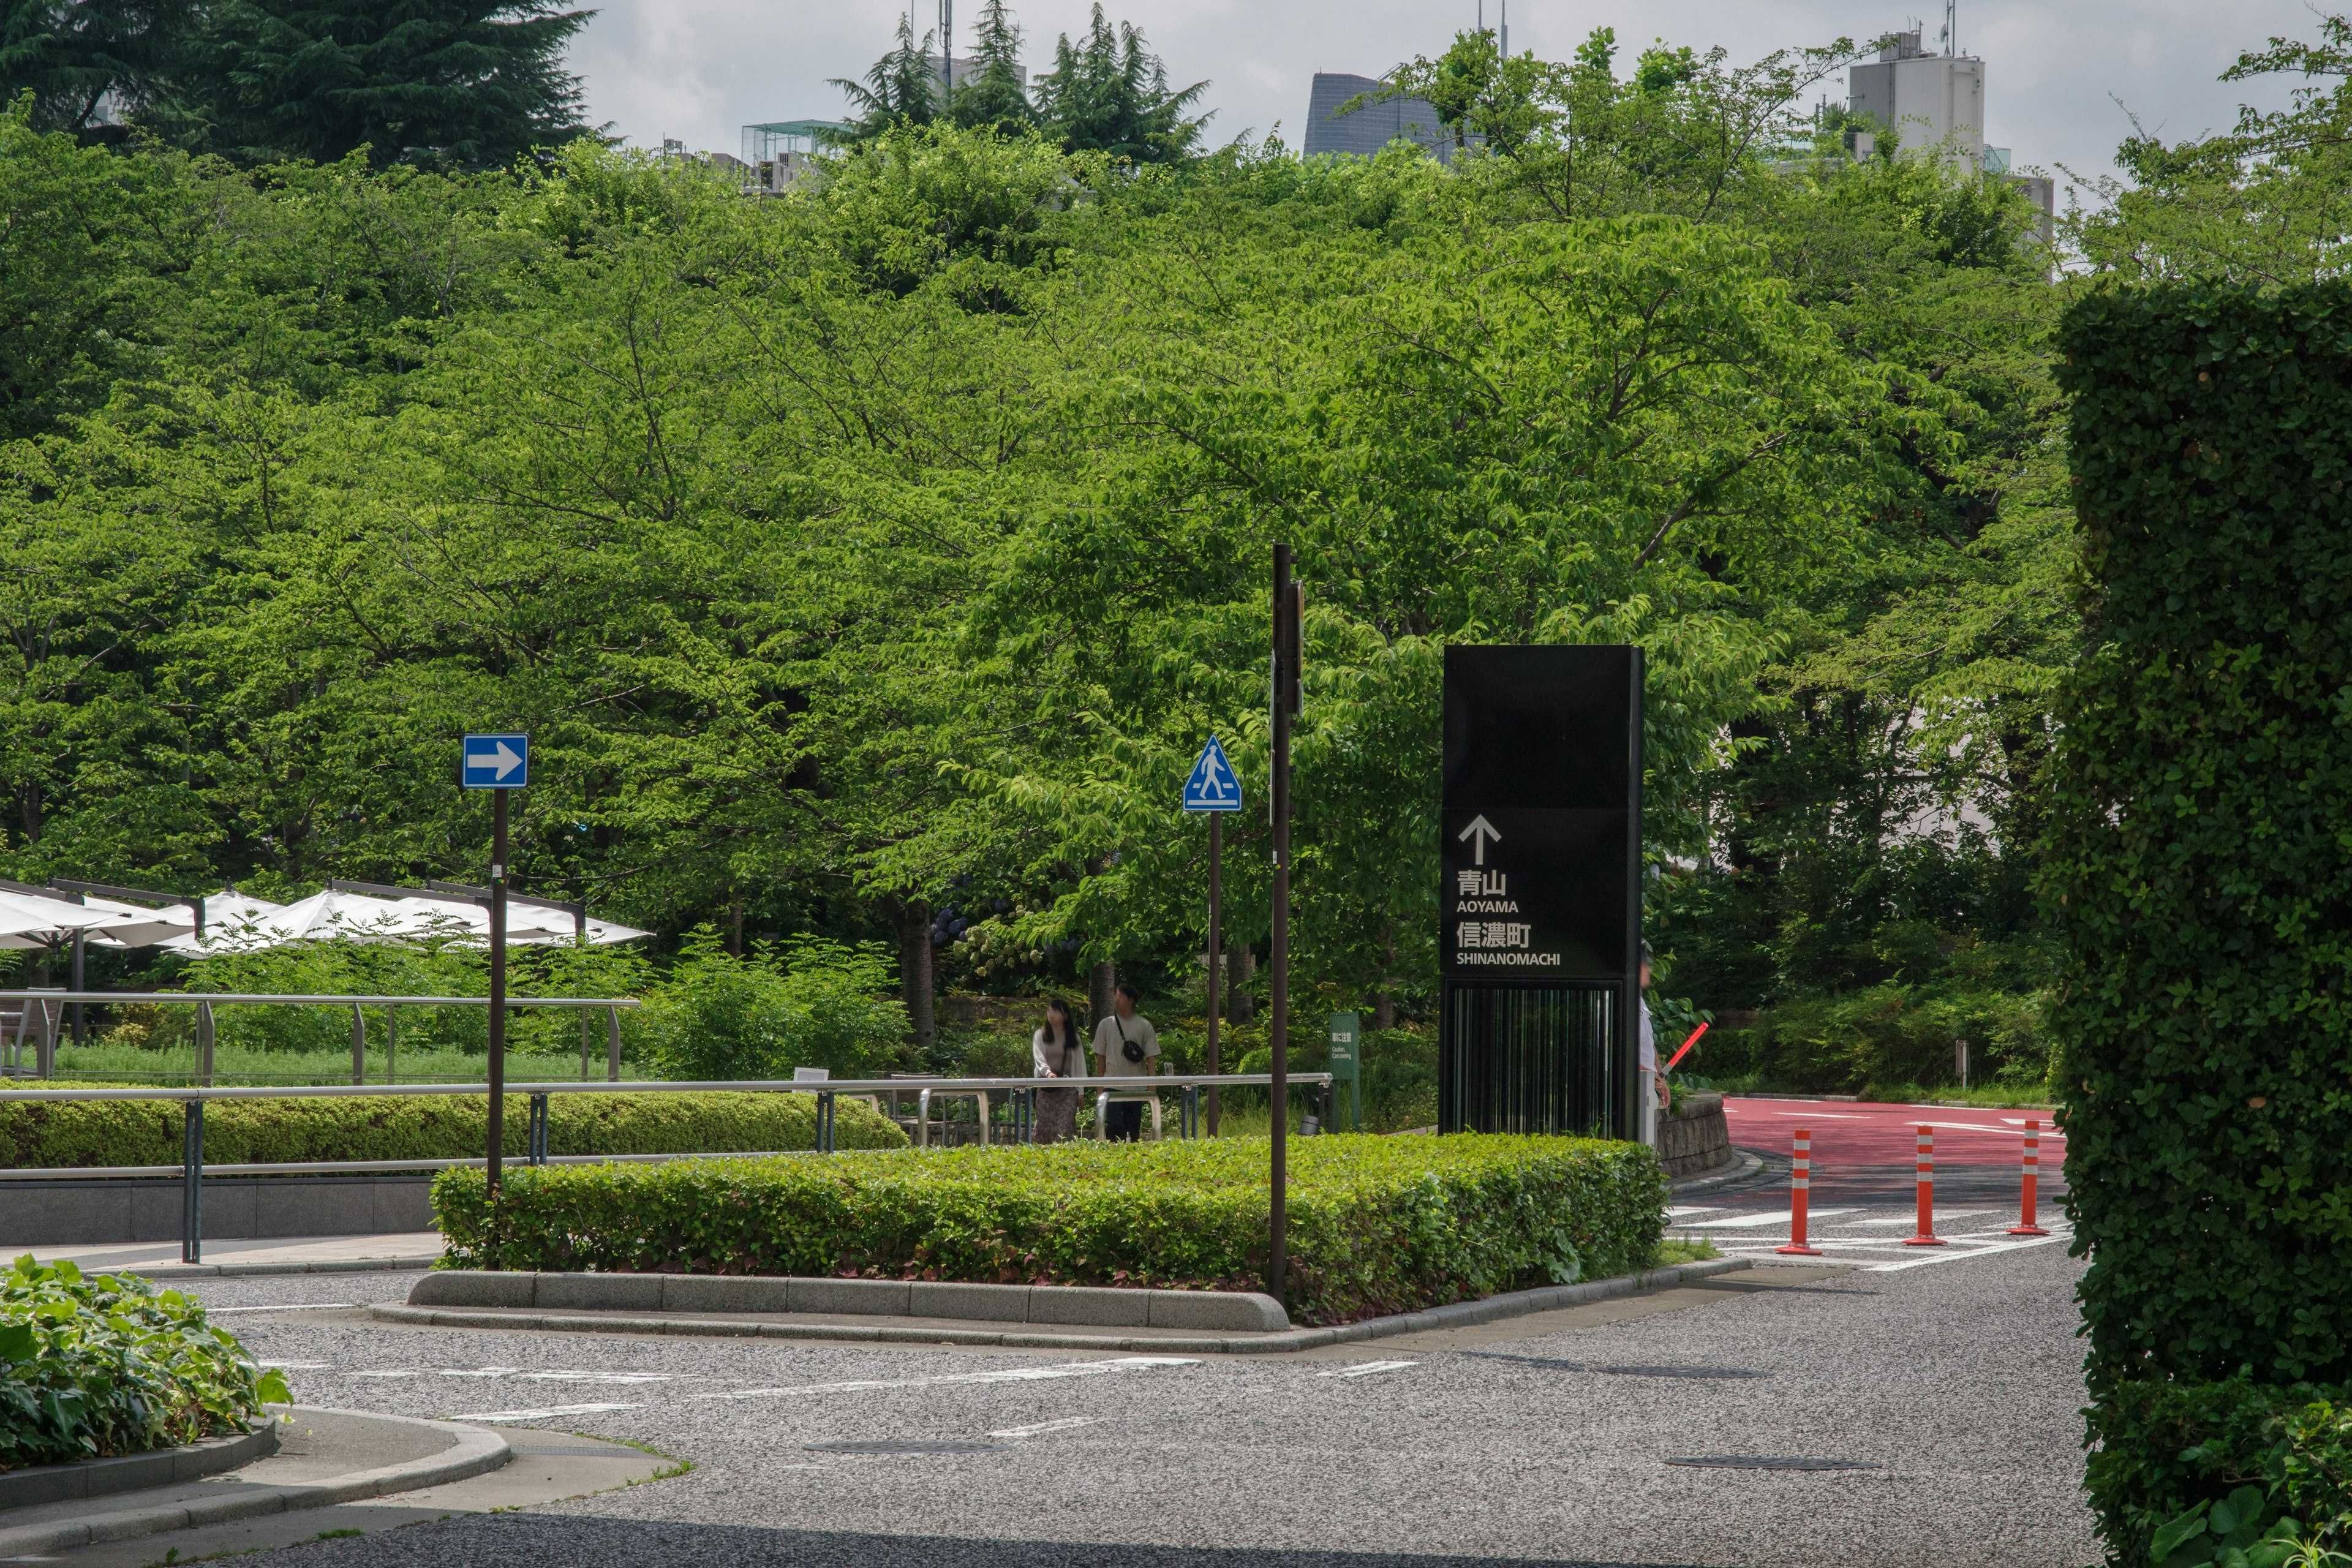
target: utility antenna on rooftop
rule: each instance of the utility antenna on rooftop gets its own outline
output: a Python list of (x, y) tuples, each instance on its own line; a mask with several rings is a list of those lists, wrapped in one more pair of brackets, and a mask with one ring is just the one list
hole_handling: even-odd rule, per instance
[(941, 84), (942, 104), (952, 92), (952, 0), (940, 0), (940, 17), (939, 29), (942, 52), (941, 69)]
[(1958, 52), (1957, 36), (1957, 0), (1946, 0), (1944, 24), (1942, 36), (1945, 46), (1944, 53), (1948, 57), (1957, 57)]

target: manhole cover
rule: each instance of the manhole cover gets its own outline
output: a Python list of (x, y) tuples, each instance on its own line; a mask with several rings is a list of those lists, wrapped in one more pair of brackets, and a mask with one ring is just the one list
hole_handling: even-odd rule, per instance
[(804, 1446), (810, 1451), (855, 1454), (959, 1454), (994, 1451), (1006, 1447), (1004, 1444), (985, 1441), (911, 1439), (908, 1440), (865, 1440), (816, 1443)]
[(1671, 1365), (1618, 1365), (1593, 1367), (1594, 1371), (1613, 1375), (1705, 1379), (1738, 1379), (1767, 1378), (1774, 1375), (1769, 1372), (1735, 1368)]
[(1882, 1467), (1871, 1462), (1795, 1457), (1746, 1456), (1669, 1457), (1664, 1462), (1673, 1466), (1741, 1469), (1818, 1471), (1874, 1469)]

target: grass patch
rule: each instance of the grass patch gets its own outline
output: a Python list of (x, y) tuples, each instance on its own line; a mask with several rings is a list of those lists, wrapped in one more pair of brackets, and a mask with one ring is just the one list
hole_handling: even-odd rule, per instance
[[(56, 1056), (60, 1088), (72, 1079), (177, 1085), (194, 1082), (198, 1062), (194, 1047), (154, 1047), (100, 1041), (79, 1047), (61, 1043)], [(215, 1083), (278, 1085), (351, 1082), (351, 1052), (272, 1050), (222, 1044), (215, 1051)], [(389, 1064), (380, 1043), (381, 1028), (374, 1027), (364, 1060), (368, 1082), (483, 1082), (488, 1068), (484, 1053), (450, 1047), (403, 1047)], [(506, 1059), (509, 1082), (577, 1081), (582, 1078), (578, 1054), (527, 1054), (509, 1050)], [(606, 1074), (606, 1058), (601, 1037), (590, 1058), (590, 1078), (602, 1081)], [(625, 1059), (621, 1071), (625, 1080), (649, 1076)], [(25, 1064), (33, 1062), (32, 1043), (26, 1042)]]
[(1710, 1240), (1668, 1238), (1661, 1241), (1651, 1266), (1654, 1268), (1717, 1259), (1724, 1256)]

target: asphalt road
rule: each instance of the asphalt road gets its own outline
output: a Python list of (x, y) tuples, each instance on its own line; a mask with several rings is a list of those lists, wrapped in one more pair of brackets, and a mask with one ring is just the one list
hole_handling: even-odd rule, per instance
[[(1944, 1265), (1879, 1273), (1759, 1269), (1665, 1298), (1297, 1356), (1161, 1360), (989, 1350), (437, 1330), (380, 1324), (347, 1310), (232, 1311), (226, 1319), (312, 1404), (527, 1425), (643, 1443), (697, 1465), (688, 1476), (543, 1509), (451, 1520), (262, 1555), (266, 1568), (507, 1568), (599, 1563), (714, 1568), (1231, 1563), (1234, 1568), (1480, 1563), (2077, 1568), (2098, 1557), (2078, 1488), (2081, 1384), (2072, 1294), (2079, 1268), (2059, 1242), (2017, 1250), (1958, 1248)], [(231, 1310), (398, 1298), (413, 1276), (224, 1279), (195, 1289)], [(1726, 1457), (1841, 1460), (1867, 1469), (1769, 1470), (1676, 1466), (1669, 1458)], [(949, 1452), (877, 1453), (817, 1447), (873, 1442), (965, 1444)], [(1699, 1215), (1767, 1211), (1762, 1193)]]

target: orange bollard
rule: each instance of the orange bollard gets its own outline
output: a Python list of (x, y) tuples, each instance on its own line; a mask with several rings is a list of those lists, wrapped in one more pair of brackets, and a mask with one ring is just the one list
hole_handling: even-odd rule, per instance
[(2021, 1220), (2018, 1226), (2011, 1227), (2006, 1234), (2032, 1237), (2046, 1236), (2051, 1234), (2037, 1224), (2039, 1121), (2028, 1118), (2023, 1135)]
[(1775, 1248), (1776, 1253), (1806, 1256), (1822, 1256), (1820, 1249), (1808, 1246), (1807, 1239), (1810, 1168), (1810, 1131), (1801, 1129), (1793, 1132), (1791, 1184), (1791, 1236), (1790, 1243)]
[(1916, 1165), (1917, 1205), (1917, 1234), (1903, 1241), (1905, 1246), (1947, 1246), (1945, 1239), (1933, 1234), (1932, 1218), (1933, 1197), (1932, 1127), (1919, 1124), (1916, 1128)]

